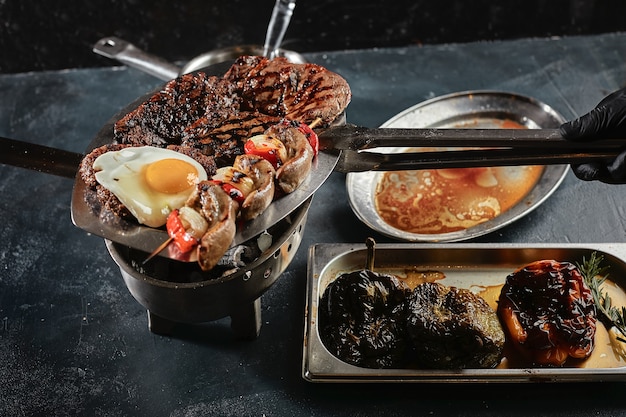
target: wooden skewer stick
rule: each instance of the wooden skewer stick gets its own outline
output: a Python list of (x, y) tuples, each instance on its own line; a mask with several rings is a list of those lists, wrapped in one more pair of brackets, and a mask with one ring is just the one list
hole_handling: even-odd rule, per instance
[(142, 265), (144, 265), (157, 255), (159, 253), (163, 250), (173, 241), (173, 237), (170, 237), (166, 240), (160, 245), (152, 252), (150, 254), (142, 263)]
[(322, 119), (318, 117), (309, 124), (309, 126), (312, 130), (313, 129), (319, 125), (322, 121)]

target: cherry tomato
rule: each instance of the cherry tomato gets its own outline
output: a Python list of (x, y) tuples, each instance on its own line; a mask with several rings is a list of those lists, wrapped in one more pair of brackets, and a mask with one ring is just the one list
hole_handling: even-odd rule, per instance
[(317, 135), (307, 124), (303, 123), (299, 123), (298, 129), (304, 134), (312, 148), (316, 157), (319, 151), (319, 139)]

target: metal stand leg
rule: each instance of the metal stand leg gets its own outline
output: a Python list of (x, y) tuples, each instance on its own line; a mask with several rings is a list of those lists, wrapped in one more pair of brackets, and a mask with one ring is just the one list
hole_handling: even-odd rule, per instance
[(235, 313), (231, 314), (231, 328), (237, 337), (243, 339), (255, 339), (260, 335), (261, 321), (261, 298), (259, 297), (254, 302), (240, 307)]
[(165, 319), (153, 313), (148, 310), (148, 327), (151, 332), (157, 334), (167, 336), (171, 336), (176, 325), (176, 323), (167, 319)]

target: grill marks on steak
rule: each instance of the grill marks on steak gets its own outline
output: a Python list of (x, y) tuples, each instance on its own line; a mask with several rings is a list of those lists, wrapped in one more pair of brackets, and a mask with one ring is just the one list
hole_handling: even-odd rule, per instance
[(245, 56), (239, 58), (222, 78), (199, 73), (183, 75), (167, 83), (164, 88), (117, 122), (114, 128), (114, 138), (118, 143), (164, 147), (172, 144), (192, 147), (217, 158), (220, 163), (229, 164), (238, 155), (243, 153), (243, 143), (251, 136), (263, 133), (267, 128), (285, 118), (309, 124), (319, 118), (322, 126), (329, 124), (342, 113), (351, 100), (350, 88), (342, 77), (316, 64), (292, 64), (282, 57), (271, 60), (264, 57)]
[(281, 118), (267, 115), (253, 111), (244, 111), (236, 113), (230, 113), (221, 118), (204, 116), (185, 130), (181, 145), (197, 149), (206, 155), (210, 155), (217, 159), (219, 165), (230, 165), (235, 157), (244, 153), (243, 147), (246, 140), (252, 136), (262, 134), (271, 126), (280, 122)]
[(224, 77), (235, 83), (240, 95), (242, 109), (254, 109), (270, 115), (287, 118), (309, 124), (319, 117), (324, 125), (328, 125), (343, 111), (350, 101), (351, 93), (347, 82), (341, 77), (316, 64), (290, 64), (286, 59), (281, 57), (271, 60), (265, 57), (251, 56), (239, 57)]
[(162, 147), (171, 144), (180, 144), (186, 129), (202, 117), (211, 117), (219, 119), (227, 118), (229, 112), (237, 112), (239, 107), (238, 100), (232, 84), (221, 78), (199, 73), (183, 75), (167, 83), (164, 88), (117, 122), (114, 128), (114, 137), (119, 143), (128, 144), (158, 146)]

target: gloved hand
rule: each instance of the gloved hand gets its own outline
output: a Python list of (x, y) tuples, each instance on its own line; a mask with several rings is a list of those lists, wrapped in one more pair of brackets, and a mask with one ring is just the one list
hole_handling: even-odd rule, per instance
[[(625, 139), (624, 145), (626, 149), (626, 88), (622, 88), (606, 97), (593, 109), (588, 113), (574, 120), (566, 122), (560, 126), (560, 131), (565, 139), (573, 141), (591, 141), (599, 139), (620, 138)], [(612, 161), (597, 161), (572, 166), (572, 170), (577, 177), (587, 181), (596, 180), (607, 183), (616, 184), (626, 184), (626, 150)]]

